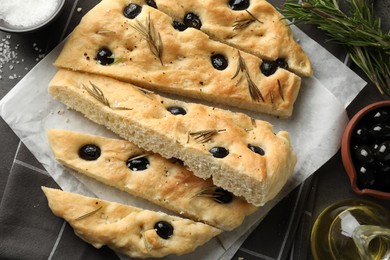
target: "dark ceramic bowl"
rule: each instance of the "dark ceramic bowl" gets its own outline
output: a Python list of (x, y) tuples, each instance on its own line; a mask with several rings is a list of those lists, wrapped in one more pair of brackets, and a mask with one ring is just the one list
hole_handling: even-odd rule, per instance
[[(17, 33), (25, 33), (34, 32), (39, 30), (48, 25), (57, 18), (61, 11), (64, 5), (65, 1), (66, 0), (58, 0), (57, 6), (56, 7), (50, 15), (44, 20), (37, 24), (35, 24), (31, 26), (21, 26), (13, 25), (0, 18), (0, 30), (8, 32)], [(21, 4), (23, 4), (23, 1), (20, 1)]]
[[(382, 179), (379, 180), (375, 177), (375, 184), (371, 186), (362, 184), (362, 176), (360, 172), (358, 172), (361, 168), (356, 167), (361, 167), (360, 163), (356, 158), (356, 154), (354, 146), (357, 147), (356, 140), (357, 140), (356, 135), (358, 129), (375, 113), (383, 109), (389, 111), (390, 109), (390, 100), (373, 103), (367, 106), (362, 109), (357, 113), (353, 117), (348, 124), (343, 134), (341, 148), (341, 152), (343, 164), (350, 180), (351, 186), (354, 192), (360, 195), (369, 195), (377, 198), (386, 199), (390, 199), (390, 190), (377, 187), (383, 183)], [(390, 119), (386, 118), (386, 124), (390, 125)], [(389, 161), (386, 162), (387, 168), (388, 170), (390, 168)], [(388, 177), (390, 180), (390, 172), (386, 171)], [(390, 137), (385, 139), (390, 141)], [(385, 182), (387, 186), (390, 183)]]

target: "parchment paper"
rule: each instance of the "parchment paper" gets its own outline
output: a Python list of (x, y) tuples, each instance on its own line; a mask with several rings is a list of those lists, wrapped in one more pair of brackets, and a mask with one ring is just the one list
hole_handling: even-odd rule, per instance
[[(233, 231), (224, 233), (185, 257), (187, 259), (230, 259), (242, 243), (243, 239), (261, 220), (273, 206), (320, 167), (338, 151), (342, 133), (348, 121), (345, 108), (357, 95), (366, 83), (346, 66), (297, 28), (293, 27), (294, 34), (312, 61), (314, 73), (314, 77), (303, 79), (302, 87), (295, 105), (293, 116), (288, 119), (283, 119), (242, 111), (255, 118), (270, 121), (274, 126), (276, 132), (283, 129), (289, 131), (293, 147), (299, 159), (292, 176), (283, 190), (274, 200), (268, 203), (246, 219), (243, 225)], [(24, 143), (41, 163), (63, 190), (69, 191), (154, 210), (166, 211), (143, 200), (140, 200), (64, 168), (55, 161), (48, 144), (45, 130), (51, 128), (65, 129), (118, 138), (103, 127), (95, 125), (78, 113), (68, 109), (50, 96), (47, 91), (47, 85), (57, 70), (52, 64), (62, 48), (62, 44), (57, 47), (24, 77), (0, 102), (0, 114)], [(165, 259), (177, 259), (174, 255)]]

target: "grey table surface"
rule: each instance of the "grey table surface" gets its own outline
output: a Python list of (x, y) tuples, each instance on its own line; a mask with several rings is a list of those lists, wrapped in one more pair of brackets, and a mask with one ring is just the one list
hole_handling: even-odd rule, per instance
[[(340, 152), (339, 152), (318, 170), (308, 180), (293, 191), (279, 203), (245, 241), (234, 257), (234, 259), (312, 259), (310, 248), (310, 234), (311, 228), (316, 218), (322, 210), (334, 202), (349, 198), (362, 198), (376, 202), (390, 209), (390, 202), (368, 197), (357, 196), (350, 188), (348, 179), (342, 164)], [(67, 0), (64, 9), (56, 21), (44, 29), (34, 33), (26, 34), (14, 34), (0, 31), (0, 48), (9, 48), (10, 57), (0, 56), (0, 98), (4, 97), (19, 81), (23, 76), (72, 31), (86, 12), (100, 1), (94, 0), (75, 1)], [(12, 202), (12, 196), (23, 195), (23, 189), (17, 190), (11, 185), (17, 185), (17, 178), (11, 178), (12, 173), (16, 173), (20, 170), (44, 174), (45, 170), (37, 161), (4, 121), (0, 118), (0, 191), (1, 198), (0, 209), (0, 225), (6, 209), (4, 205)], [(366, 105), (376, 101), (390, 99), (387, 97), (381, 96), (372, 84), (368, 84), (346, 110), (350, 118), (360, 109)], [(342, 61), (346, 60), (346, 53), (341, 46), (326, 41), (326, 37), (324, 33), (313, 26), (304, 25), (299, 27), (307, 34), (322, 45), (336, 57)], [(383, 26), (388, 31), (390, 8), (389, 4), (386, 0), (377, 2), (375, 8), (377, 14), (383, 18)], [(117, 257), (107, 249), (99, 250), (89, 249), (95, 252), (87, 256), (83, 255), (80, 259), (112, 259)], [(0, 258), (19, 258), (17, 254), (5, 254), (7, 243), (0, 240)], [(66, 259), (59, 249), (53, 258), (53, 252), (46, 258), (61, 259)], [(351, 68), (368, 81), (360, 70), (352, 64)], [(72, 238), (72, 244), (85, 243), (77, 238)], [(282, 0), (269, 1), (276, 6), (281, 6)], [(16, 191), (22, 194), (11, 194)]]

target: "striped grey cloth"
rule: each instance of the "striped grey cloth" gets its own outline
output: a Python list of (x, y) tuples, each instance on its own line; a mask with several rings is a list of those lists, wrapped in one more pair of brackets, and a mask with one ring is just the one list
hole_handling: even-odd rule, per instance
[[(65, 259), (80, 260), (119, 259), (115, 253), (106, 247), (96, 249), (83, 241), (75, 235), (72, 228), (63, 220), (53, 215), (48, 207), (46, 198), (41, 190), (41, 186), (59, 188), (58, 186), (24, 145), (21, 142), (11, 169), (0, 206), (0, 259)], [(300, 186), (278, 204), (246, 240), (232, 259), (253, 259), (260, 260), (287, 259), (288, 257), (301, 214), (305, 199), (311, 187), (308, 183)]]
[(91, 259), (95, 260), (104, 259), (118, 259), (115, 253), (106, 247), (98, 250), (83, 241), (75, 235), (72, 228), (63, 220), (53, 215), (47, 205), (47, 200), (40, 188), (42, 186), (58, 188), (58, 186), (51, 177), (42, 170), (30, 164), (17, 160), (15, 160), (11, 170), (0, 206), (0, 259), (81, 259), (86, 260)]

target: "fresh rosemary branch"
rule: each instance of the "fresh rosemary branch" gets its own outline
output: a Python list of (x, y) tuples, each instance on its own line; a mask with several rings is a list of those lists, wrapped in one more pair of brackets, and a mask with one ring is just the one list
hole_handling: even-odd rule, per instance
[(163, 45), (160, 33), (156, 31), (156, 30), (150, 18), (150, 15), (148, 15), (145, 21), (146, 25), (142, 24), (140, 21), (136, 20), (137, 24), (135, 25), (129, 25), (132, 27), (136, 30), (144, 37), (148, 44), (150, 50), (160, 61), (162, 66), (163, 64), (162, 58), (163, 52)]
[(380, 19), (374, 15), (372, 2), (368, 0), (352, 0), (346, 1), (348, 4), (348, 11), (343, 11), (339, 6), (337, 0), (304, 0), (300, 3), (297, 3), (293, 0), (287, 0), (284, 5), (282, 12), (286, 19), (293, 20), (295, 24), (302, 23), (316, 25), (327, 33), (329, 40), (344, 45), (350, 56), (357, 66), (361, 68), (382, 94), (390, 95), (390, 32), (384, 33), (381, 28), (381, 23)]

